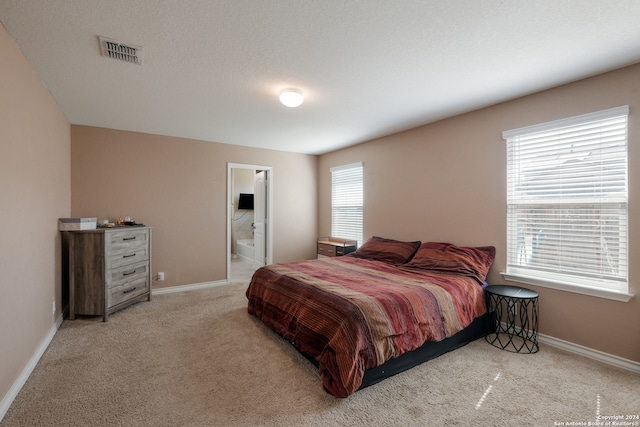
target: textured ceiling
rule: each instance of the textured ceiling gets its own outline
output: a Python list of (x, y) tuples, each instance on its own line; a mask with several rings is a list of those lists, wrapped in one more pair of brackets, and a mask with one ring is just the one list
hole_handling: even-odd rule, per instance
[[(466, 0), (69, 0), (0, 0), (0, 19), (72, 123), (296, 152), (319, 154), (631, 64), (640, 62), (640, 1), (634, 0)], [(144, 47), (145, 57), (143, 66), (116, 61), (100, 56), (98, 35)], [(282, 106), (277, 99), (280, 89), (293, 86), (305, 91), (303, 106), (293, 109)]]

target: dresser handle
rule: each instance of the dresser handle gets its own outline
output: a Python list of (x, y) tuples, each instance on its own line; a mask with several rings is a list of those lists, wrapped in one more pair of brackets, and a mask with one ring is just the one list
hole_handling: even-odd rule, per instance
[(134, 253), (130, 255), (123, 255), (123, 258), (127, 258), (136, 256), (136, 253)]
[(131, 292), (137, 289), (137, 287), (133, 287), (133, 288), (123, 291), (123, 294), (126, 294)]
[(123, 273), (123, 276), (126, 276), (131, 275), (135, 273), (136, 273), (137, 270), (132, 270), (134, 271), (128, 272)]
[(123, 241), (134, 240), (136, 239), (136, 236), (132, 236), (134, 237), (127, 237), (123, 238)]

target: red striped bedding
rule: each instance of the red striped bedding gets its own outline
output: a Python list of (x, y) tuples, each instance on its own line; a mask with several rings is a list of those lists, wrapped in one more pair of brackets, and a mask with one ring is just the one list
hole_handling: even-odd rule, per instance
[(476, 277), (466, 274), (456, 274), (392, 265), (381, 261), (346, 256), (265, 266), (256, 271), (246, 292), (249, 313), (257, 317), (267, 326), (295, 345), (299, 350), (317, 361), (324, 388), (335, 397), (348, 397), (360, 387), (365, 370), (378, 366), (390, 359), (417, 348), (427, 341), (439, 341), (465, 328), (477, 317), (486, 313), (484, 292)]

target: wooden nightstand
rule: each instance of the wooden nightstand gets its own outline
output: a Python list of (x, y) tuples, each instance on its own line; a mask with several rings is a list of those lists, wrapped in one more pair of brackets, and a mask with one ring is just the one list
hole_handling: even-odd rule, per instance
[(357, 248), (357, 241), (332, 237), (322, 237), (317, 240), (317, 258), (342, 256), (355, 251)]

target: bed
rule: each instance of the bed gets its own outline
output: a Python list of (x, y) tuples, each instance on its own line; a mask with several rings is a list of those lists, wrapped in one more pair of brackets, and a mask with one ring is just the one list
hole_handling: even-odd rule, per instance
[(407, 242), (373, 236), (354, 252), (346, 256), (263, 266), (255, 272), (247, 290), (248, 312), (291, 343), (318, 367), (324, 389), (336, 397), (346, 397), (361, 389), (483, 336), (486, 330), (486, 300), (483, 285), (495, 255), (494, 247), (460, 247), (449, 243), (429, 242)]

